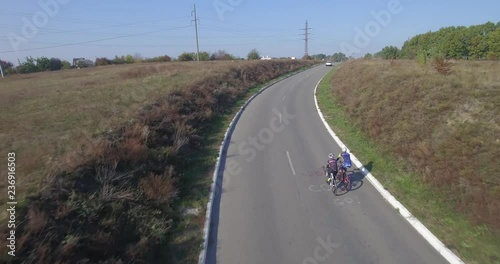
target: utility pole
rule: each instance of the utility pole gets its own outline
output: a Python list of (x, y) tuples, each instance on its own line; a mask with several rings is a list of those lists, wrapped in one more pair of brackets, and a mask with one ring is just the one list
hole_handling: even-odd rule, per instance
[(196, 41), (197, 47), (197, 59), (198, 63), (200, 61), (199, 56), (199, 48), (198, 35), (198, 31), (197, 26), (198, 22), (196, 10), (196, 6), (194, 3), (194, 11), (193, 9), (192, 14), (194, 13), (195, 20), (191, 20), (195, 22)]
[(0, 64), (0, 72), (3, 79), (4, 77), (4, 75), (1, 63)]
[(308, 22), (306, 19), (305, 28), (303, 29), (301, 29), (305, 31), (305, 33), (301, 35), (305, 35), (305, 39), (304, 37), (305, 43), (305, 51), (304, 56), (307, 57), (308, 55), (308, 47), (309, 33), (309, 29), (312, 29), (308, 27)]

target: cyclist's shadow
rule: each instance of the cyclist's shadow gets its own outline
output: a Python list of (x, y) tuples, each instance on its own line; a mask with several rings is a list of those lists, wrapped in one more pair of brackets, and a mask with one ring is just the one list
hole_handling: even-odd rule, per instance
[[(364, 182), (363, 181), (365, 177), (365, 176), (361, 171), (360, 169), (355, 169), (351, 170), (347, 170), (349, 171), (347, 172), (350, 176), (351, 184), (351, 191), (357, 190), (358, 189), (362, 186)], [(364, 168), (369, 171), (373, 168), (373, 163), (371, 160), (368, 164), (364, 165)]]

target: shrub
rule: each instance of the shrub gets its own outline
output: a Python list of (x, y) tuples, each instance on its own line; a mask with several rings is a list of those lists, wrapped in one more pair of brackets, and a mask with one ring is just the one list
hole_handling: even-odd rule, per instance
[(19, 66), (17, 66), (16, 70), (17, 72), (22, 74), (38, 72), (39, 70), (39, 68), (37, 66), (36, 61), (34, 58), (30, 57), (26, 57), (26, 61), (24, 62), (20, 62), (19, 60)]
[(421, 65), (425, 65), (427, 62), (427, 53), (424, 51), (422, 50), (417, 53), (416, 58), (417, 63)]
[(146, 62), (168, 62), (172, 61), (171, 57), (167, 55), (162, 55), (164, 56), (161, 56), (150, 58), (145, 59)]
[(62, 63), (62, 69), (70, 69), (71, 67), (71, 63), (69, 61), (63, 60)]
[(95, 65), (98, 66), (104, 66), (112, 64), (112, 61), (106, 58), (106, 57), (102, 57), (100, 58), (96, 58), (96, 60)]
[(116, 56), (115, 57), (112, 61), (112, 64), (125, 64), (126, 62), (126, 58), (123, 56), (120, 57)]
[(253, 49), (248, 53), (247, 58), (249, 60), (259, 60), (261, 57), (259, 51), (257, 49)]
[(61, 70), (63, 66), (62, 61), (60, 59), (56, 58), (52, 58), (49, 60), (48, 69), (48, 70), (53, 71)]
[(179, 54), (178, 60), (181, 61), (192, 61), (196, 60), (196, 54), (192, 52), (185, 52), (180, 55)]
[(9, 69), (13, 68), (13, 63), (6, 61), (0, 60), (0, 64), (3, 70), (6, 71)]
[(36, 66), (38, 69), (38, 71), (45, 71), (50, 70), (50, 59), (42, 56), (42, 57), (36, 59)]
[(451, 73), (452, 63), (445, 59), (444, 57), (438, 56), (439, 57), (435, 57), (433, 61), (433, 66), (437, 71), (439, 73), (443, 75), (448, 75)]
[(210, 60), (234, 60), (237, 58), (233, 55), (228, 53), (224, 50), (219, 50), (215, 52), (210, 56)]

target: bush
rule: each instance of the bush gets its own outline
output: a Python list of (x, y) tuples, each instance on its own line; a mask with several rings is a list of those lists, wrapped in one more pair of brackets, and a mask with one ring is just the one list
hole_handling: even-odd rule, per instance
[(181, 61), (192, 61), (196, 60), (196, 54), (192, 52), (185, 52), (180, 55), (179, 54), (178, 60)]
[(165, 56), (160, 56), (146, 59), (145, 61), (148, 62), (168, 62), (172, 61), (171, 57), (167, 55), (163, 55)]
[(91, 67), (95, 66), (94, 62), (90, 60), (79, 60), (77, 64), (77, 67), (80, 68), (84, 68)]
[(24, 74), (38, 72), (39, 70), (39, 68), (37, 66), (36, 61), (34, 58), (30, 57), (26, 57), (26, 61), (24, 62), (20, 62), (19, 60), (19, 66), (17, 66), (16, 71), (19, 73)]
[(386, 46), (379, 52), (375, 54), (375, 58), (376, 57), (384, 59), (397, 59), (401, 57), (401, 52), (398, 47), (392, 46)]
[(53, 71), (61, 70), (63, 66), (62, 61), (60, 59), (56, 58), (52, 58), (49, 60), (48, 69), (48, 70)]
[(207, 52), (205, 51), (203, 51), (199, 53), (199, 57), (200, 61), (206, 61), (210, 60), (210, 54)]
[(42, 57), (36, 59), (36, 66), (38, 69), (38, 71), (45, 71), (50, 70), (50, 59), (42, 56)]
[(96, 58), (96, 60), (95, 65), (98, 66), (104, 66), (112, 64), (112, 61), (106, 58), (106, 57), (102, 57), (100, 58)]
[(233, 55), (228, 53), (224, 50), (218, 50), (218, 51), (213, 53), (210, 57), (210, 60), (234, 60), (237, 58)]
[(6, 61), (0, 60), (0, 64), (3, 70), (6, 71), (9, 69), (13, 68), (13, 63)]
[(422, 64), (420, 65), (425, 65), (427, 62), (427, 54), (426, 52), (422, 50), (423, 51), (419, 51), (416, 56), (417, 63)]
[(261, 57), (259, 51), (257, 49), (253, 49), (248, 53), (247, 58), (249, 60), (259, 60)]
[(63, 62), (62, 60), (62, 69), (70, 69), (71, 67), (71, 63), (68, 61), (64, 60)]
[(452, 63), (440, 56), (437, 57), (433, 59), (433, 66), (437, 71), (439, 73), (443, 75), (449, 75), (451, 72)]
[(126, 58), (123, 56), (120, 57), (116, 56), (115, 57), (112, 61), (111, 60), (112, 64), (125, 64), (126, 62)]

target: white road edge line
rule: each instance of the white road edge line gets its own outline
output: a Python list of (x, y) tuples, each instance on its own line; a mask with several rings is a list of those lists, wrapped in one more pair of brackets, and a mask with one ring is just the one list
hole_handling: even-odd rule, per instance
[[(392, 195), (388, 191), (384, 189), (383, 185), (368, 171), (364, 167), (360, 161), (351, 152), (351, 159), (358, 168), (359, 168), (369, 181), (382, 196), (386, 200), (418, 231), (433, 247), (436, 250), (451, 264), (463, 264), (464, 262), (441, 242), (437, 237), (414, 216)], [(324, 77), (324, 75), (317, 84), (314, 90), (314, 99), (318, 113), (323, 123), (330, 134), (340, 147), (345, 147), (345, 145), (336, 134), (335, 134), (326, 121), (319, 107), (316, 94), (317, 93), (317, 89)]]
[(212, 205), (215, 195), (215, 191), (222, 191), (219, 189), (223, 184), (219, 181), (223, 180), (218, 176), (221, 169), (220, 166), (221, 165), (220, 160), (224, 149), (229, 142), (228, 140), (229, 136), (229, 131), (236, 125), (236, 121), (241, 115), (243, 111), (255, 97), (262, 93), (263, 91), (279, 82), (303, 72), (310, 69), (315, 67), (314, 65), (308, 68), (299, 70), (296, 72), (289, 74), (283, 78), (274, 81), (261, 89), (255, 94), (249, 98), (235, 115), (232, 120), (227, 129), (225, 133), (224, 138), (219, 148), (219, 152), (212, 177), (212, 181), (211, 188), (209, 196), (209, 200), (207, 203), (206, 219), (204, 224), (203, 235), (203, 239), (204, 239), (198, 262), (200, 264), (205, 264), (207, 259), (208, 247), (208, 240), (210, 232), (211, 227), (212, 213)]
[(293, 165), (291, 160), (290, 155), (288, 151), (286, 151), (286, 152), (288, 159), (290, 167), (292, 171), (293, 175), (296, 175)]

